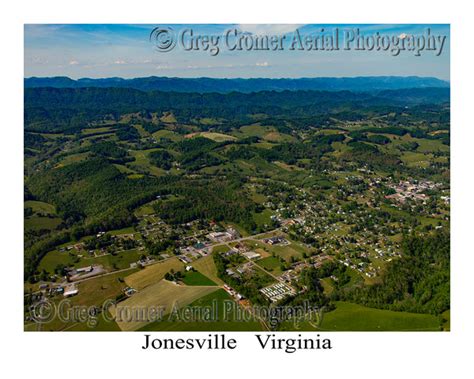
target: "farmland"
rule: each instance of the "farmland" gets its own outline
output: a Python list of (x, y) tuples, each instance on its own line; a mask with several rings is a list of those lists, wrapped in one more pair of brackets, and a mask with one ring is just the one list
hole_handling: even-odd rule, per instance
[(182, 263), (176, 258), (171, 258), (171, 259), (147, 267), (142, 270), (130, 275), (125, 278), (125, 282), (130, 286), (138, 290), (140, 290), (148, 286), (156, 283), (163, 279), (164, 275), (171, 270), (179, 270), (183, 268)]
[(322, 324), (320, 325), (319, 330), (332, 331), (437, 331), (440, 327), (440, 320), (435, 316), (374, 309), (344, 302), (335, 302), (336, 310), (329, 312), (324, 315)]
[(122, 317), (120, 312), (126, 312), (130, 309), (142, 307), (144, 309), (154, 307), (161, 307), (164, 315), (168, 313), (175, 307), (182, 307), (191, 303), (199, 298), (217, 290), (217, 288), (212, 286), (180, 286), (165, 280), (161, 280), (139, 292), (130, 298), (120, 303), (111, 309), (111, 314), (116, 317), (124, 320), (116, 322), (122, 330), (136, 330), (146, 325), (147, 321), (134, 321), (133, 317), (130, 322), (125, 315)]

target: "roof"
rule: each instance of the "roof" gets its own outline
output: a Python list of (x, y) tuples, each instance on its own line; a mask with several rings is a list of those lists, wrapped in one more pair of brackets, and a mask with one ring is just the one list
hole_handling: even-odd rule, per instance
[(244, 256), (250, 259), (257, 258), (261, 256), (259, 253), (254, 252), (250, 251), (251, 252), (247, 252), (243, 253)]

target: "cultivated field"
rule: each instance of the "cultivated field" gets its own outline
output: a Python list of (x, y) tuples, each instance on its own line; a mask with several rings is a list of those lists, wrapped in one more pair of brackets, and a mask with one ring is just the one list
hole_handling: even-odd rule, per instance
[(222, 288), (200, 298), (189, 304), (189, 308), (217, 308), (217, 315), (216, 319), (208, 320), (199, 318), (188, 322), (181, 322), (178, 320), (169, 320), (166, 316), (163, 320), (148, 324), (141, 329), (143, 331), (255, 331), (264, 330), (262, 324), (257, 320), (248, 321), (246, 317), (249, 317), (247, 313), (239, 320), (237, 316), (239, 312), (227, 311), (229, 302), (234, 302), (236, 309), (240, 309), (240, 313), (244, 312)]
[(126, 284), (138, 290), (140, 290), (146, 287), (156, 283), (163, 279), (164, 275), (171, 270), (178, 271), (183, 269), (183, 265), (177, 258), (173, 257), (163, 262), (160, 262), (149, 266), (133, 274), (126, 277), (125, 280)]
[(162, 307), (164, 316), (171, 311), (174, 306), (181, 307), (185, 306), (200, 298), (217, 290), (218, 288), (214, 286), (189, 286), (179, 285), (162, 279), (160, 282), (151, 285), (110, 309), (112, 316), (117, 317), (116, 321), (121, 330), (129, 331), (141, 328), (147, 324), (147, 318), (143, 318), (139, 320), (125, 317), (125, 310), (142, 309), (148, 309)]
[(193, 262), (192, 265), (194, 268), (210, 279), (214, 282), (219, 285), (223, 285), (224, 283), (217, 275), (217, 270), (213, 260), (213, 257), (210, 255), (207, 256), (199, 259)]

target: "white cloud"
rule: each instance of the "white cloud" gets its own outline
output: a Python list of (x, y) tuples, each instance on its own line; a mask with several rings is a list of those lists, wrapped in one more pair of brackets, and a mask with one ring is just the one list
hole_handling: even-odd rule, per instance
[(293, 32), (300, 27), (305, 24), (241, 24), (237, 26), (242, 32), (246, 32), (257, 35), (278, 35), (278, 36), (287, 34)]
[(256, 66), (261, 67), (268, 67), (269, 65), (270, 64), (266, 61), (264, 62), (258, 62), (257, 61)]
[(167, 64), (160, 64), (154, 67), (156, 68), (154, 69), (159, 70), (169, 70), (173, 68)]
[(80, 63), (76, 60), (71, 60), (69, 63), (69, 65), (77, 65)]
[(123, 60), (117, 60), (113, 62), (115, 63), (113, 64), (122, 65), (127, 63), (127, 62)]

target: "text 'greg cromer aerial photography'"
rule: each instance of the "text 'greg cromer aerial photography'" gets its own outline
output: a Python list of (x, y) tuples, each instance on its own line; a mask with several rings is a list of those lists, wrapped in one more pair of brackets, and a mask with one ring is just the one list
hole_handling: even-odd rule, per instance
[[(25, 24), (24, 127), (24, 331), (144, 331), (143, 349), (179, 346), (177, 340), (159, 340), (154, 331), (205, 331), (204, 340), (184, 340), (184, 348), (232, 348), (232, 342), (218, 332), (253, 331), (262, 349), (327, 349), (332, 343), (317, 334), (336, 331), (450, 331), (450, 26), (442, 24), (349, 25), (223, 24), (112, 24)], [(274, 337), (284, 331), (295, 331), (292, 344)]]

